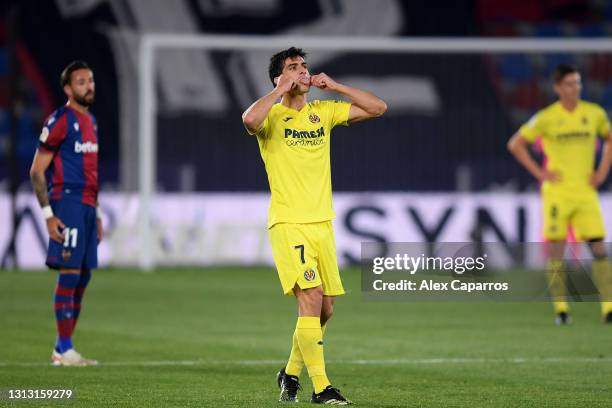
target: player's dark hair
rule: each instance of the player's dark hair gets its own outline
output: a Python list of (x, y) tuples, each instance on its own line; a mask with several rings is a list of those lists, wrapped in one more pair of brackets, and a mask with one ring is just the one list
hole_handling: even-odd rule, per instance
[(60, 78), (60, 82), (62, 89), (65, 85), (69, 85), (71, 81), (71, 74), (75, 71), (81, 69), (85, 69), (92, 70), (89, 66), (85, 61), (79, 60), (75, 60), (66, 66), (62, 72)]
[(555, 67), (555, 69), (552, 76), (554, 83), (557, 84), (561, 82), (565, 77), (566, 76), (570, 74), (577, 73), (578, 71), (574, 66), (567, 64), (560, 64)]
[(270, 58), (270, 62), (268, 70), (269, 76), (272, 83), (275, 87), (274, 79), (282, 74), (282, 71), (284, 67), (284, 63), (287, 58), (291, 58), (300, 57), (305, 58), (307, 53), (300, 48), (292, 47), (287, 49), (279, 52), (275, 54)]

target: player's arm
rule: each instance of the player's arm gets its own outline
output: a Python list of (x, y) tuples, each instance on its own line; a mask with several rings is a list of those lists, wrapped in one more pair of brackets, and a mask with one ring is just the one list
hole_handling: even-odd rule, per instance
[(30, 176), (32, 187), (45, 216), (49, 235), (51, 239), (60, 243), (64, 241), (62, 230), (65, 226), (59, 218), (54, 215), (50, 206), (47, 194), (47, 181), (45, 176), (45, 172), (50, 165), (53, 159), (53, 153), (38, 149), (36, 152), (30, 171)]
[(348, 122), (352, 123), (369, 119), (381, 116), (387, 111), (387, 104), (380, 98), (372, 93), (348, 86), (337, 82), (332, 79), (325, 73), (321, 73), (316, 75), (311, 76), (311, 84), (320, 89), (333, 91), (345, 96), (350, 100), (351, 104), (349, 112)]
[(256, 133), (260, 129), (270, 110), (279, 98), (296, 86), (295, 81), (289, 77), (281, 74), (279, 77), (275, 78), (276, 86), (271, 92), (256, 101), (243, 113), (242, 118), (244, 126), (252, 133)]
[(529, 151), (528, 146), (529, 142), (522, 136), (520, 132), (516, 132), (512, 137), (507, 144), (508, 149), (519, 163), (533, 175), (539, 182), (550, 181), (558, 181), (559, 177), (557, 173), (549, 171), (541, 166), (534, 160)]
[(604, 139), (604, 143), (602, 147), (602, 156), (599, 165), (596, 170), (593, 174), (591, 178), (591, 184), (595, 187), (597, 187), (604, 183), (608, 176), (611, 164), (612, 164), (612, 148), (611, 144), (612, 140), (612, 132)]

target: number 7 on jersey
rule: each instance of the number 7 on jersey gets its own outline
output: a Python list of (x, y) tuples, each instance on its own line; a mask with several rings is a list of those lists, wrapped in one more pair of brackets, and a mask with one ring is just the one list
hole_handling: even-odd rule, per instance
[(300, 259), (302, 264), (305, 264), (304, 247), (304, 246), (302, 243), (301, 245), (297, 245), (293, 248), (300, 250)]

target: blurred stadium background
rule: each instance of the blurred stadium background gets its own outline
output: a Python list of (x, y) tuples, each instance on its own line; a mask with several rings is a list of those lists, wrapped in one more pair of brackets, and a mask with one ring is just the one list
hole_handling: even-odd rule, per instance
[[(110, 365), (104, 371), (56, 376), (35, 364), (46, 359), (52, 340), (51, 275), (0, 273), (0, 309), (6, 334), (0, 330), (0, 387), (72, 384), (86, 390), (80, 397), (91, 407), (113, 400), (126, 406), (154, 404), (189, 406), (196, 398), (206, 406), (264, 406), (276, 396), (269, 378), (286, 354), (285, 336), (293, 326), (292, 306), (281, 297), (272, 265), (266, 227), (268, 187), (257, 144), (244, 130), (239, 116), (250, 103), (270, 89), (266, 66), (271, 50), (164, 48), (154, 58), (154, 146), (141, 145), (139, 43), (145, 34), (224, 35), (313, 38), (365, 38), (380, 41), (444, 39), (448, 51), (428, 52), (313, 50), (309, 58), (311, 72), (324, 71), (336, 79), (374, 91), (389, 103), (389, 111), (383, 119), (334, 130), (332, 162), (338, 253), (352, 296), (343, 310), (345, 322), (331, 330), (329, 352), (349, 385), (348, 395), (372, 406), (468, 406), (608, 406), (603, 393), (610, 391), (609, 330), (596, 322), (596, 305), (578, 306), (576, 329), (563, 337), (553, 330), (549, 304), (523, 305), (370, 305), (360, 302), (357, 271), (349, 267), (359, 261), (361, 241), (501, 241), (512, 243), (540, 241), (538, 185), (508, 154), (505, 142), (536, 110), (554, 101), (549, 74), (558, 62), (574, 63), (584, 75), (584, 98), (600, 104), (612, 115), (612, 2), (604, 0), (459, 0), (455, 1), (345, 0), (53, 0), (4, 0), (0, 8), (0, 270), (42, 271), (48, 236), (29, 183), (28, 172), (43, 120), (66, 99), (58, 84), (60, 71), (71, 59), (86, 59), (94, 70), (98, 95), (92, 110), (99, 120), (101, 201), (107, 236), (99, 248), (102, 269), (114, 269), (96, 276), (77, 338), (100, 361), (145, 361)], [(144, 175), (139, 173), (143, 150), (153, 152), (155, 195), (146, 203), (141, 202)], [(612, 232), (612, 177), (601, 189), (607, 230)], [(250, 313), (260, 313), (264, 325), (246, 324), (243, 337), (233, 338), (235, 323)], [(524, 43), (525, 51), (492, 52), (500, 39)], [(487, 46), (481, 51), (459, 52), (454, 41), (474, 39)], [(227, 372), (243, 373), (237, 395), (227, 391)], [(569, 45), (556, 51), (528, 48), (541, 41)], [(143, 207), (150, 218), (145, 252), (141, 238)], [(146, 276), (132, 272), (155, 265), (171, 271)], [(601, 45), (601, 50), (577, 50), (570, 39)], [(151, 373), (149, 361), (156, 359), (177, 361)], [(152, 391), (137, 380), (148, 374), (159, 387)], [(386, 380), (372, 388), (358, 373)], [(193, 358), (215, 360), (209, 366), (188, 363)], [(201, 381), (223, 395), (203, 392)], [(173, 305), (171, 310), (160, 307), (161, 298)], [(423, 382), (405, 387), (409, 377)], [(227, 278), (235, 283), (230, 290), (222, 284)], [(180, 365), (196, 365), (191, 374)], [(353, 359), (374, 358), (362, 364)], [(263, 388), (267, 391), (247, 404)], [(240, 304), (247, 295), (252, 303)]]
[[(425, 40), (435, 37), (449, 38), (446, 52), (386, 52), (313, 50), (310, 55), (311, 71), (325, 71), (338, 79), (374, 91), (388, 102), (390, 109), (384, 120), (336, 130), (332, 149), (333, 183), (336, 193), (338, 248), (342, 264), (350, 264), (358, 257), (361, 240), (418, 241), (468, 241), (484, 222), (484, 239), (516, 242), (540, 240), (536, 182), (516, 164), (505, 148), (506, 141), (533, 112), (554, 100), (549, 73), (559, 61), (576, 64), (584, 75), (584, 97), (612, 110), (611, 53), (587, 52), (568, 46), (567, 51), (494, 52), (497, 40), (569, 40), (604, 41), (612, 30), (612, 7), (608, 1), (468, 1), (423, 3), (395, 1), (315, 1), (303, 3), (298, 10), (291, 3), (278, 0), (238, 1), (175, 1), (170, 11), (166, 1), (54, 1), (41, 3), (33, 1), (7, 2), (4, 6), (0, 60), (0, 153), (7, 159), (0, 162), (0, 244), (2, 267), (39, 268), (43, 261), (45, 235), (37, 206), (30, 194), (28, 170), (43, 119), (65, 99), (56, 79), (68, 60), (83, 58), (95, 68), (98, 97), (93, 111), (100, 122), (100, 159), (101, 201), (108, 227), (106, 240), (99, 249), (103, 265), (163, 265), (270, 264), (265, 226), (267, 183), (256, 143), (243, 130), (239, 115), (254, 100), (271, 88), (265, 71), (271, 50), (163, 48), (155, 56), (155, 145), (153, 149), (157, 196), (151, 203), (150, 259), (142, 259), (142, 244), (139, 240), (139, 161), (144, 147), (138, 136), (143, 127), (139, 115), (139, 39), (145, 34), (219, 35), (232, 34), (267, 36), (369, 38), (382, 42), (410, 37)], [(456, 52), (452, 39), (476, 39), (484, 43), (482, 52)], [(20, 192), (15, 208), (17, 228), (11, 232), (11, 192)], [(605, 212), (612, 210), (607, 192), (610, 181), (603, 187)], [(16, 247), (16, 262), (10, 252)]]

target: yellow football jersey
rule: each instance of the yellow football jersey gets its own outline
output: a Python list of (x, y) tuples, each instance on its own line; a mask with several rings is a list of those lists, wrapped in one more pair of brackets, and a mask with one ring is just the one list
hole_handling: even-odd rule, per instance
[(529, 142), (534, 142), (538, 137), (542, 137), (542, 145), (547, 161), (546, 166), (548, 170), (557, 172), (560, 176), (560, 181), (553, 183), (547, 181), (542, 185), (543, 192), (555, 192), (575, 194), (577, 192), (594, 191), (589, 182), (594, 171), (597, 136), (604, 138), (610, 133), (610, 123), (607, 115), (603, 108), (596, 104), (580, 100), (573, 111), (567, 111), (558, 101), (540, 111), (519, 129), (519, 133)]
[(323, 101), (315, 100), (308, 103), (299, 111), (278, 103), (273, 106), (257, 132), (255, 132), (268, 177), (271, 194), (268, 223), (269, 228), (278, 223), (306, 223), (319, 222), (333, 219), (335, 215), (332, 205), (330, 154), (330, 140), (331, 130), (338, 125), (348, 125), (350, 103), (339, 101)]

